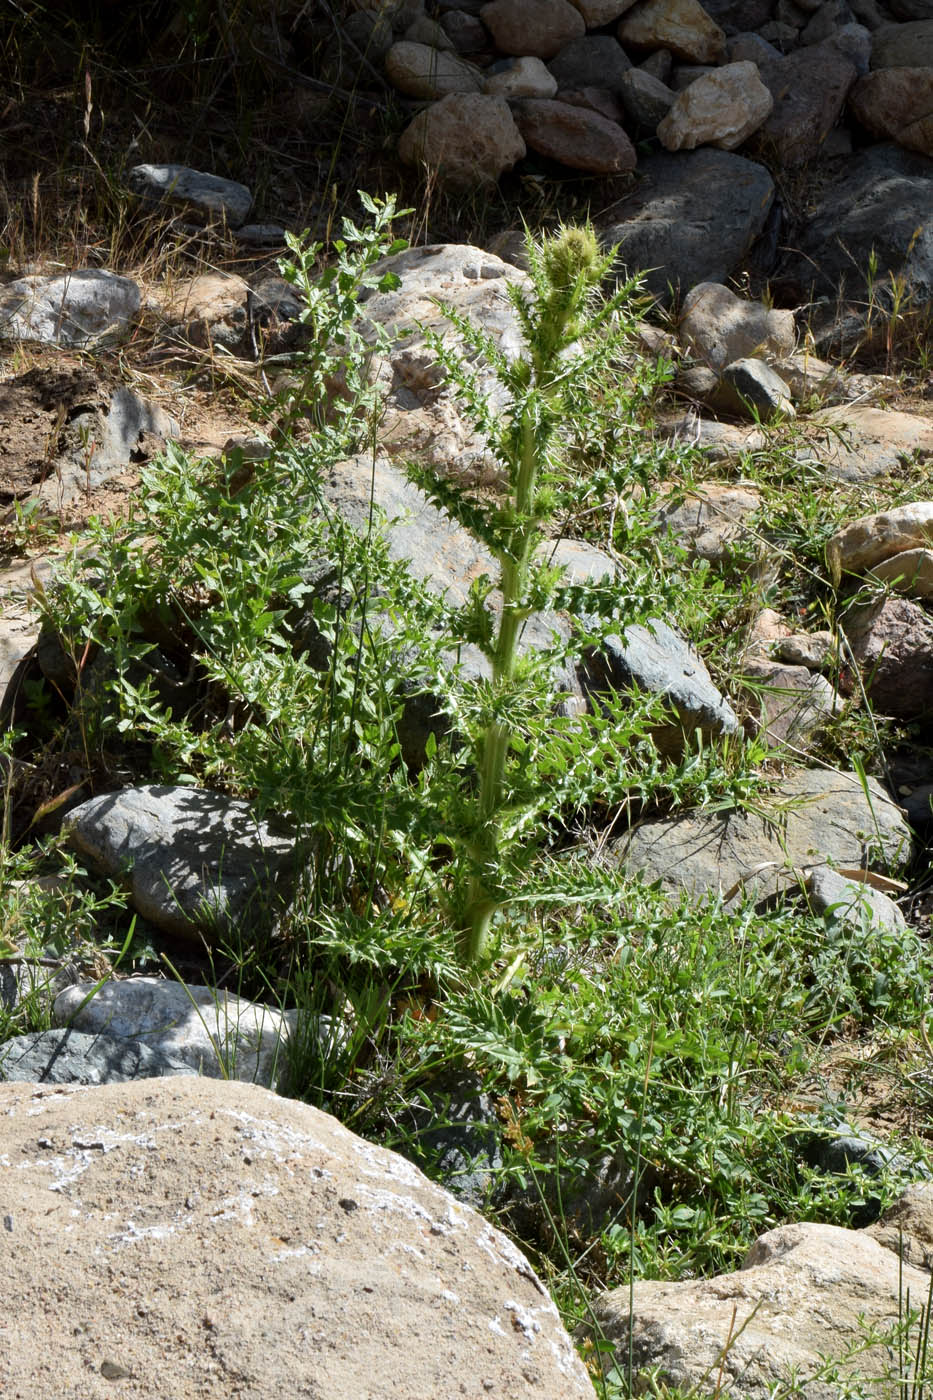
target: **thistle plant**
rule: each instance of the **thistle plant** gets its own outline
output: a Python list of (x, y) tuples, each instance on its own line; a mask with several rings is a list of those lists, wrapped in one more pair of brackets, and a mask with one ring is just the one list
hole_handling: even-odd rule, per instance
[[(466, 354), (453, 349), (435, 332), (428, 337), (474, 423), (484, 435), (505, 477), (504, 497), (491, 503), (421, 467), (410, 472), (434, 502), (483, 541), (499, 567), (497, 580), (482, 579), (458, 620), (461, 636), (479, 646), (490, 665), (490, 676), (469, 741), (476, 776), (472, 799), (460, 812), (468, 874), (455, 884), (454, 913), (464, 960), (471, 965), (483, 959), (492, 918), (507, 899), (505, 855), (527, 825), (530, 810), (537, 816), (554, 795), (541, 787), (518, 800), (518, 789), (509, 777), (509, 763), (517, 757), (518, 716), (527, 711), (526, 692), (556, 658), (554, 652), (533, 660), (521, 652), (522, 631), (529, 618), (563, 602), (560, 573), (541, 558), (541, 547), (572, 510), (580, 492), (568, 462), (572, 446), (612, 394), (610, 365), (631, 332), (630, 306), (637, 283), (627, 282), (606, 298), (600, 292), (615, 259), (615, 250), (601, 253), (592, 227), (565, 228), (538, 243), (527, 239), (531, 283), (511, 282), (507, 290), (520, 325), (524, 351), (513, 361), (483, 332), (448, 306), (442, 309), (466, 346)], [(496, 416), (470, 364), (478, 357), (490, 367), (507, 396), (505, 412)], [(589, 614), (612, 611), (606, 590), (592, 589), (575, 600)]]

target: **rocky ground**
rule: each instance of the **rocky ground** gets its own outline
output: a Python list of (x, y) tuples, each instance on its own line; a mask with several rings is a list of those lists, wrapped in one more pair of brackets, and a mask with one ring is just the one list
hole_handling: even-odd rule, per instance
[[(27, 6), (10, 45), (0, 329), (0, 718), (17, 735), (4, 751), (3, 1091), (7, 1269), (10, 1394), (438, 1395), (627, 1393), (629, 1363), (683, 1392), (765, 1396), (803, 1374), (801, 1394), (827, 1400), (899, 1352), (881, 1332), (930, 1287), (928, 984), (933, 682), (933, 510), (928, 320), (933, 274), (933, 14), (923, 2), (603, 0), (404, 2), (380, 7), (277, 7), (194, 29), (166, 6), (164, 31), (91, 5), (83, 52)], [(331, 464), (321, 486), (328, 510), (357, 529), (383, 509), (389, 557), (417, 584), (461, 603), (493, 562), (482, 543), (431, 504), (403, 471), (411, 457), (492, 499), (502, 484), (488, 446), (439, 370), (424, 327), (444, 331), (439, 296), (513, 357), (522, 343), (505, 282), (528, 278), (520, 221), (542, 230), (589, 211), (604, 247), (620, 245), (619, 271), (645, 269), (654, 304), (640, 315), (632, 353), (663, 382), (625, 450), (647, 435), (663, 464), (643, 530), (657, 538), (655, 613), (591, 653), (572, 655), (573, 614), (545, 613), (525, 635), (529, 652), (561, 636), (571, 655), (555, 684), (570, 712), (595, 711), (605, 690), (653, 697), (664, 708), (649, 741), (670, 760), (757, 744), (744, 788), (715, 786), (682, 804), (651, 798), (572, 829), (605, 866), (653, 884), (670, 906), (812, 920), (813, 939), (870, 950), (850, 975), (870, 1013), (840, 999), (805, 1050), (775, 1033), (782, 1073), (741, 1070), (750, 1113), (780, 1115), (802, 1170), (859, 1177), (862, 1198), (840, 1225), (827, 1206), (763, 1232), (737, 1273), (655, 1263), (629, 1296), (642, 1165), (581, 1147), (587, 1166), (557, 1198), (582, 1259), (594, 1252), (592, 1303), (567, 1305), (589, 1380), (536, 1274), (512, 1244), (473, 1212), (523, 1136), (515, 1105), (533, 1101), (535, 1078), (499, 1080), (470, 1052), (464, 1089), (431, 1085), (412, 1117), (445, 1113), (454, 1130), (417, 1157), (455, 1196), (294, 1100), (315, 1097), (284, 1047), (301, 1037), (308, 1064), (346, 1050), (354, 1022), (336, 993), (308, 1010), (242, 986), (216, 949), (259, 923), (271, 892), (286, 905), (307, 850), (274, 808), (259, 819), (231, 782), (203, 788), (154, 773), (148, 749), (89, 741), (87, 700), (108, 683), (107, 655), (51, 626), (46, 601), (67, 548), (88, 549), (94, 520), (132, 516), (143, 471), (173, 442), (192, 460), (238, 463), (234, 497), (264, 453), (255, 411), (273, 400), (309, 339), (300, 300), (279, 266), (287, 230), (332, 240), (359, 187), (400, 190), (411, 249), (389, 260), (400, 282), (360, 305), (357, 326), (407, 332), (368, 367), (384, 398), (373, 451)], [(553, 545), (570, 579), (627, 579), (620, 517), (641, 509), (639, 496), (601, 500)], [(65, 865), (29, 874), (50, 936), (22, 941), (29, 898), (11, 865), (40, 839), (126, 891), (130, 911), (86, 916)], [(192, 642), (151, 625), (148, 679), (175, 715), (206, 712), (209, 695)], [(439, 733), (438, 703), (410, 703), (399, 720), (401, 754), (414, 772)], [(550, 1277), (547, 1232), (515, 1191), (499, 1211)], [(644, 1155), (660, 1210), (693, 1209), (694, 1196), (658, 1156)], [(681, 617), (666, 613), (664, 586), (680, 568), (705, 570)], [(423, 985), (404, 997), (410, 1014), (434, 1019), (443, 1000)], [(611, 1265), (607, 1241), (620, 1220), (633, 1232), (625, 1267)], [(483, 657), (462, 647), (463, 677), (483, 676)], [(833, 1130), (810, 1133), (831, 1103)], [(154, 1279), (185, 1280), (174, 1299)]]

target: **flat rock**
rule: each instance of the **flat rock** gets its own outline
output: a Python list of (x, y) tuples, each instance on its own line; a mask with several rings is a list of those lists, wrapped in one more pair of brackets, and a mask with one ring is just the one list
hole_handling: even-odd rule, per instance
[[(193, 1073), (272, 1085), (285, 1074), (285, 1040), (295, 1031), (298, 1013), (254, 1002), (215, 988), (152, 977), (137, 977), (100, 984), (84, 982), (64, 987), (53, 1003), (53, 1024), (90, 1035), (102, 1034), (125, 1042), (124, 1054), (130, 1064), (139, 1044), (171, 1063), (186, 1064)], [(326, 1041), (331, 1025), (322, 1017), (318, 1031)]]
[(604, 640), (601, 653), (588, 655), (588, 688), (594, 692), (612, 687), (621, 690), (633, 688), (661, 698), (676, 716), (677, 723), (656, 733), (656, 740), (663, 749), (678, 749), (698, 731), (707, 738), (737, 733), (740, 727), (734, 711), (714, 684), (704, 663), (695, 650), (663, 621), (655, 619), (645, 625), (636, 624), (627, 628), (623, 637), (611, 636)]
[(923, 461), (933, 455), (933, 422), (917, 415), (863, 404), (839, 404), (818, 411), (807, 418), (804, 431), (811, 445), (807, 451), (811, 459), (818, 462), (831, 479), (859, 483), (895, 471), (905, 457)]
[(251, 1085), (196, 1078), (175, 1078), (94, 1088), (0, 1085), (5, 1147), (0, 1162), (4, 1218), (6, 1317), (4, 1383), (11, 1396), (79, 1396), (86, 1400), (132, 1394), (135, 1400), (190, 1400), (210, 1394), (264, 1400), (271, 1395), (312, 1396), (317, 1400), (424, 1398), (451, 1394), (451, 1378), (465, 1378), (466, 1392), (520, 1400), (592, 1400), (594, 1390), (545, 1289), (523, 1256), (502, 1234), (399, 1156), (359, 1139), (326, 1114)]
[(725, 55), (725, 34), (697, 0), (641, 0), (624, 14), (618, 25), (617, 34), (622, 44), (651, 49), (665, 48), (677, 59), (687, 63), (714, 64)]
[(254, 816), (247, 803), (194, 787), (154, 785), (125, 789), (91, 798), (68, 814), (68, 841), (108, 877), (126, 882), (134, 908), (164, 931), (189, 939), (229, 932), (244, 922), (270, 916), (275, 903), (274, 889), (288, 878), (295, 860), (295, 837)]
[(141, 300), (139, 288), (133, 280), (104, 270), (77, 270), (61, 276), (26, 276), (0, 288), (0, 336), (83, 349), (104, 336), (118, 336), (125, 332), (139, 311)]
[[(837, 1400), (846, 1378), (895, 1376), (896, 1357), (882, 1345), (866, 1351), (862, 1345), (868, 1328), (891, 1329), (898, 1321), (900, 1299), (909, 1287), (912, 1299), (926, 1298), (930, 1277), (907, 1263), (900, 1274), (897, 1255), (867, 1234), (830, 1225), (806, 1223), (785, 1225), (764, 1235), (751, 1248), (740, 1271), (711, 1279), (679, 1283), (635, 1282), (630, 1304), (629, 1285), (604, 1293), (594, 1304), (593, 1318), (579, 1329), (586, 1336), (593, 1327), (612, 1345), (602, 1364), (626, 1370), (631, 1336), (638, 1386), (649, 1377), (682, 1392), (701, 1391), (711, 1375), (717, 1377), (717, 1393), (732, 1400), (765, 1400), (792, 1385), (809, 1400)], [(826, 1374), (823, 1362), (826, 1357), (840, 1359), (841, 1380)], [(856, 1355), (847, 1359), (845, 1353), (855, 1343)]]
[(639, 162), (641, 180), (637, 189), (599, 222), (599, 236), (606, 246), (620, 245), (620, 262), (633, 273), (647, 268), (646, 284), (651, 293), (669, 301), (670, 288), (687, 290), (699, 282), (725, 282), (742, 261), (765, 224), (774, 196), (774, 185), (766, 168), (734, 153), (704, 148), (696, 151), (650, 156)]
[(589, 109), (559, 101), (540, 99), (526, 99), (515, 104), (515, 120), (527, 146), (538, 153), (572, 168), (595, 174), (611, 175), (629, 172), (635, 168), (637, 159), (635, 149), (623, 129), (616, 123)]
[(842, 618), (842, 625), (853, 655), (861, 670), (868, 697), (876, 711), (897, 719), (912, 721), (928, 716), (933, 710), (933, 619), (920, 605), (905, 598), (888, 597), (853, 609)]
[(424, 99), (439, 99), (451, 93), (477, 93), (481, 86), (481, 78), (477, 70), (456, 56), (421, 43), (402, 41), (392, 45), (385, 58), (385, 74), (398, 90), (409, 96)]
[(585, 33), (586, 24), (579, 10), (567, 0), (536, 0), (533, 10), (529, 11), (527, 0), (493, 0), (481, 8), (480, 15), (501, 53), (519, 56), (530, 55), (546, 60), (553, 58), (566, 44)]
[(760, 507), (760, 494), (756, 487), (709, 482), (692, 487), (682, 498), (678, 494), (658, 511), (658, 524), (669, 529), (691, 556), (722, 564), (734, 555), (737, 545), (742, 544), (747, 548), (752, 539), (748, 526), (750, 519)]
[(747, 892), (763, 899), (794, 877), (789, 872), (831, 862), (836, 866), (858, 868), (881, 864), (905, 865), (911, 856), (912, 836), (898, 807), (872, 777), (867, 779), (867, 796), (857, 774), (816, 769), (795, 771), (776, 784), (768, 803), (769, 819), (757, 812), (697, 813), (644, 823), (612, 844), (612, 857), (630, 871), (672, 890), (686, 889), (694, 895)]
[(795, 325), (793, 312), (766, 308), (762, 303), (745, 300), (723, 284), (706, 282), (693, 287), (683, 300), (678, 326), (679, 338), (692, 354), (718, 371), (733, 361), (751, 356), (759, 356), (770, 360), (791, 355), (795, 342)]
[(427, 167), (443, 183), (455, 188), (482, 188), (493, 184), (527, 152), (506, 100), (502, 96), (474, 93), (452, 93), (416, 116), (399, 138), (398, 155), (405, 163)]
[(838, 583), (844, 573), (860, 573), (905, 551), (922, 550), (933, 541), (933, 501), (919, 501), (859, 518), (838, 530), (826, 543), (826, 557), (834, 581)]
[(130, 170), (128, 180), (129, 188), (146, 201), (157, 203), (164, 200), (213, 218), (220, 218), (233, 229), (245, 223), (253, 202), (250, 190), (240, 183), (177, 164), (158, 165), (141, 163)]
[(15, 1082), (92, 1085), (180, 1075), (195, 1075), (200, 1071), (179, 1056), (166, 1053), (141, 1041), (102, 1031), (91, 1034), (70, 1029), (57, 1029), (16, 1036), (0, 1045), (0, 1080)]
[(657, 128), (658, 138), (667, 151), (692, 150), (701, 145), (711, 145), (723, 150), (736, 150), (766, 119), (773, 108), (773, 96), (761, 81), (756, 64), (741, 60), (713, 70), (689, 85), (677, 98)]

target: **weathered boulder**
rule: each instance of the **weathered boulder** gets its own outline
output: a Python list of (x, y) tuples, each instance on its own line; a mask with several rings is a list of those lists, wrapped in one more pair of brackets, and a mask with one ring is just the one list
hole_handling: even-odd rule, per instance
[(444, 183), (454, 187), (481, 188), (492, 184), (526, 154), (526, 147), (506, 101), (500, 96), (475, 93), (452, 93), (418, 114), (399, 138), (398, 155), (407, 164), (427, 166)]
[(933, 68), (882, 68), (860, 78), (849, 95), (849, 108), (858, 121), (876, 138), (893, 140), (905, 148), (933, 157)]
[(744, 891), (764, 898), (794, 878), (790, 871), (811, 868), (828, 861), (845, 868), (881, 864), (905, 865), (911, 856), (912, 836), (899, 809), (875, 779), (868, 778), (864, 789), (857, 774), (822, 770), (799, 770), (778, 781), (770, 798), (768, 818), (759, 812), (697, 813), (644, 823), (611, 844), (612, 858), (650, 881), (660, 880), (667, 889), (738, 896)]
[(665, 48), (677, 59), (689, 63), (717, 63), (725, 53), (725, 34), (697, 0), (641, 0), (620, 19), (617, 31), (618, 37), (623, 45), (652, 49)]
[(872, 567), (871, 574), (895, 590), (916, 599), (933, 601), (933, 549), (912, 549), (891, 557)]
[[(90, 1035), (99, 1034), (124, 1041), (128, 1057), (141, 1045), (170, 1064), (187, 1064), (193, 1073), (260, 1083), (268, 1087), (282, 1079), (286, 1068), (286, 1040), (298, 1025), (298, 1013), (254, 1002), (219, 989), (152, 977), (136, 977), (100, 984), (81, 982), (65, 987), (56, 995), (52, 1011), (54, 1025)], [(325, 1047), (333, 1029), (327, 1018), (320, 1018), (314, 1029)]]
[(774, 105), (770, 114), (758, 129), (757, 142), (762, 155), (786, 168), (796, 168), (815, 160), (830, 130), (839, 119), (849, 92), (857, 78), (857, 70), (850, 61), (828, 43), (798, 50), (775, 63), (762, 65), (761, 80), (772, 93)]
[(678, 327), (680, 339), (693, 355), (719, 371), (733, 361), (752, 356), (759, 356), (770, 360), (789, 355), (793, 350), (795, 339), (794, 315), (791, 311), (770, 309), (758, 302), (750, 302), (720, 283), (704, 282), (693, 287), (683, 300)]
[[(885, 1376), (896, 1386), (897, 1347), (863, 1347), (868, 1329), (891, 1330), (897, 1325), (907, 1288), (912, 1300), (926, 1298), (930, 1277), (910, 1264), (900, 1265), (895, 1253), (864, 1233), (828, 1224), (789, 1224), (764, 1234), (751, 1248), (741, 1270), (712, 1279), (679, 1283), (635, 1282), (631, 1299), (628, 1285), (606, 1293), (594, 1303), (593, 1319), (580, 1327), (585, 1336), (594, 1328), (613, 1345), (603, 1356), (603, 1365), (625, 1371), (631, 1344), (636, 1373), (682, 1391), (701, 1390), (714, 1375), (718, 1393), (730, 1400), (766, 1400), (790, 1384), (811, 1400), (836, 1400), (846, 1380), (870, 1374), (876, 1384)], [(839, 1358), (839, 1377), (824, 1362)]]
[(563, 102), (543, 99), (526, 99), (515, 104), (514, 111), (516, 122), (527, 147), (572, 168), (605, 175), (624, 173), (634, 169), (637, 161), (635, 149), (623, 129), (616, 123), (588, 109)]
[(495, 65), (488, 71), (484, 81), (484, 93), (508, 99), (523, 97), (551, 98), (557, 93), (558, 83), (540, 58), (525, 56)]
[(926, 17), (920, 20), (896, 24), (886, 24), (877, 29), (872, 36), (871, 68), (875, 70), (886, 68), (910, 68), (915, 67), (930, 68), (933, 64), (933, 18)]
[(639, 68), (633, 68), (624, 74), (619, 89), (619, 94), (625, 113), (638, 126), (655, 131), (659, 122), (665, 117), (676, 99), (676, 94), (657, 78)]
[(190, 1400), (210, 1392), (256, 1400), (277, 1394), (331, 1399), (446, 1396), (463, 1381), (465, 1392), (531, 1400), (584, 1400), (595, 1392), (547, 1293), (523, 1256), (503, 1235), (397, 1155), (363, 1141), (323, 1113), (252, 1085), (195, 1078), (169, 1078), (89, 1089), (0, 1084), (5, 1143), (0, 1161), (4, 1218), (6, 1314), (3, 1382), (11, 1395), (103, 1397), (125, 1391), (140, 1400)]
[(129, 188), (146, 202), (157, 203), (164, 201), (210, 217), (218, 217), (235, 229), (245, 222), (253, 202), (252, 195), (247, 187), (237, 182), (176, 164), (161, 165), (141, 164), (131, 168), (128, 177)]
[(842, 618), (842, 625), (853, 655), (861, 670), (869, 699), (877, 712), (910, 722), (928, 716), (933, 710), (933, 619), (920, 605), (905, 598), (889, 597), (853, 609)]
[(697, 79), (681, 93), (657, 128), (658, 138), (668, 151), (691, 150), (701, 145), (711, 145), (726, 150), (735, 150), (765, 121), (773, 107), (772, 94), (762, 83), (755, 63), (743, 61), (725, 65)]
[(620, 95), (623, 77), (632, 67), (631, 61), (618, 41), (610, 35), (595, 36), (587, 35), (572, 41), (564, 46), (547, 67), (561, 89), (575, 89), (589, 87), (603, 88)]
[(774, 184), (766, 168), (733, 153), (703, 147), (697, 151), (651, 156), (640, 161), (641, 185), (620, 204), (618, 216), (601, 219), (598, 233), (607, 246), (620, 244), (620, 263), (632, 272), (648, 269), (645, 282), (651, 292), (667, 301), (671, 288), (685, 290), (700, 282), (725, 282), (740, 263), (765, 225), (774, 195)]
[(933, 542), (933, 502), (919, 501), (860, 518), (841, 528), (826, 543), (826, 558), (834, 581), (838, 583), (843, 573), (859, 573), (903, 552), (923, 548)]
[(119, 335), (126, 330), (139, 311), (141, 300), (139, 288), (133, 280), (104, 270), (84, 269), (53, 277), (32, 275), (15, 280), (0, 289), (0, 336), (80, 348), (87, 346), (106, 334)]
[(863, 482), (896, 470), (905, 457), (925, 462), (933, 453), (933, 424), (927, 419), (911, 413), (846, 403), (822, 409), (807, 418), (804, 431), (810, 445), (804, 453), (819, 464), (829, 478), (850, 482)]
[(215, 936), (274, 913), (277, 888), (285, 886), (294, 873), (295, 835), (255, 817), (247, 803), (194, 787), (152, 785), (120, 790), (91, 798), (70, 812), (67, 827), (69, 842), (109, 878), (126, 881), (135, 909), (166, 932), (200, 941), (202, 933)]
[(482, 80), (476, 69), (454, 55), (421, 43), (402, 41), (393, 45), (385, 56), (385, 74), (398, 90), (412, 97), (426, 99), (439, 99), (450, 94), (479, 92)]
[(568, 0), (536, 0), (533, 11), (529, 11), (526, 0), (493, 0), (480, 8), (481, 19), (492, 35), (496, 45), (501, 52), (518, 56), (530, 55), (547, 60), (555, 56), (563, 46), (586, 32), (586, 24), (580, 11)]
[(57, 451), (53, 459), (54, 469), (46, 474), (34, 493), (53, 512), (81, 498), (126, 470), (132, 464), (145, 460), (164, 448), (166, 440), (179, 434), (179, 427), (160, 406), (143, 399), (128, 387), (120, 386), (109, 397), (103, 393), (99, 398), (76, 407), (62, 426), (56, 443)]
[(749, 526), (750, 519), (760, 507), (760, 495), (756, 487), (710, 482), (694, 486), (681, 498), (679, 494), (663, 504), (658, 513), (659, 525), (671, 530), (677, 540), (692, 556), (720, 563), (727, 561), (735, 554), (737, 547), (748, 549), (753, 539)]

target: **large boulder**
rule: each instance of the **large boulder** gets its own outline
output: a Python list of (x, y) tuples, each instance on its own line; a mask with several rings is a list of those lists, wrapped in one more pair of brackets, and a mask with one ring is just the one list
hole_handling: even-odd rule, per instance
[(126, 331), (139, 310), (142, 297), (134, 280), (104, 270), (84, 269), (53, 277), (30, 275), (13, 281), (0, 290), (0, 336), (80, 348), (86, 347), (105, 334), (120, 334)]
[(526, 147), (504, 98), (497, 95), (458, 92), (449, 94), (416, 116), (399, 138), (398, 152), (401, 160), (408, 164), (425, 166), (436, 174), (442, 183), (455, 187), (480, 188), (491, 185), (526, 154)]
[(726, 35), (697, 0), (640, 0), (620, 20), (617, 30), (618, 37), (623, 44), (653, 50), (665, 48), (677, 59), (687, 63), (714, 64), (724, 56)]
[(3, 1378), (6, 1392), (24, 1397), (133, 1395), (136, 1400), (189, 1400), (209, 1394), (260, 1400), (271, 1395), (429, 1400), (457, 1392), (532, 1400), (592, 1400), (594, 1391), (546, 1290), (524, 1257), (501, 1233), (398, 1156), (358, 1138), (327, 1115), (252, 1085), (195, 1078), (167, 1078), (87, 1089), (0, 1084), (5, 1312)]
[(867, 778), (864, 785), (857, 774), (815, 769), (792, 772), (776, 784), (765, 811), (759, 803), (755, 811), (699, 812), (643, 823), (611, 844), (611, 858), (648, 881), (659, 880), (666, 889), (738, 898), (743, 892), (765, 898), (803, 872), (828, 861), (843, 868), (908, 863), (912, 849), (912, 835), (899, 809), (875, 779)]
[(671, 290), (688, 289), (700, 282), (724, 282), (736, 271), (765, 225), (774, 196), (774, 184), (766, 168), (731, 152), (707, 149), (646, 157), (640, 164), (641, 185), (620, 204), (617, 217), (603, 217), (598, 231), (605, 246), (620, 245), (620, 263), (631, 273), (646, 269), (645, 282), (651, 293), (666, 299)]
[(797, 168), (816, 159), (827, 136), (840, 117), (848, 94), (857, 78), (857, 68), (831, 44), (827, 43), (797, 50), (775, 63), (761, 65), (761, 79), (772, 93), (774, 104), (771, 113), (758, 129), (756, 143), (764, 158), (785, 168)]
[(896, 141), (900, 146), (933, 157), (933, 68), (883, 68), (859, 78), (849, 97), (849, 109), (858, 120), (875, 138)]
[(738, 359), (759, 355), (774, 359), (791, 354), (795, 341), (794, 315), (791, 311), (767, 308), (759, 302), (752, 302), (740, 297), (728, 287), (718, 283), (702, 283), (692, 288), (683, 301), (678, 329), (681, 341), (697, 357), (718, 371)]
[(710, 145), (726, 150), (736, 150), (765, 121), (773, 107), (772, 95), (762, 82), (755, 63), (745, 61), (728, 64), (701, 76), (680, 94), (657, 128), (657, 136), (668, 151), (691, 150), (702, 145)]

